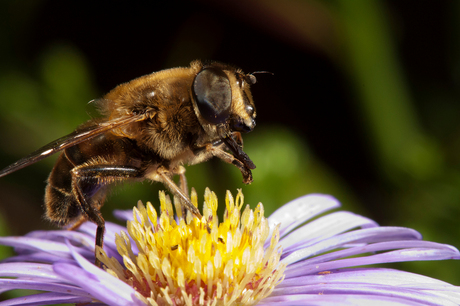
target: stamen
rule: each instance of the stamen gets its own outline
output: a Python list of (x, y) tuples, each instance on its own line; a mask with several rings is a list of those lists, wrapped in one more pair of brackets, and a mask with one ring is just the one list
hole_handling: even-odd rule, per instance
[[(276, 285), (283, 280), (285, 265), (279, 263), (282, 248), (277, 246), (279, 235), (278, 226), (274, 229), (270, 245), (265, 250), (263, 246), (270, 232), (267, 220), (264, 216), (263, 204), (259, 204), (254, 211), (247, 205), (242, 213), (244, 197), (240, 189), (235, 199), (228, 191), (225, 200), (226, 209), (223, 220), (220, 224), (217, 215), (218, 200), (214, 192), (206, 189), (204, 197), (203, 220), (195, 219), (189, 212), (183, 217), (180, 203), (175, 198), (174, 205), (178, 216), (174, 216), (173, 205), (169, 197), (164, 192), (160, 192), (160, 216), (149, 202), (145, 206), (139, 201), (138, 207), (133, 209), (133, 221), (128, 221), (127, 227), (129, 236), (123, 232), (116, 236), (117, 249), (122, 257), (125, 268), (114, 258), (108, 258), (102, 249), (98, 249), (98, 257), (108, 272), (135, 288), (140, 299), (151, 305), (229, 305), (236, 304), (253, 305), (271, 293)], [(197, 192), (192, 188), (191, 197), (192, 204), (197, 207)], [(137, 256), (132, 252), (131, 239), (135, 242), (139, 250)], [(208, 223), (211, 228), (210, 232), (206, 231)]]

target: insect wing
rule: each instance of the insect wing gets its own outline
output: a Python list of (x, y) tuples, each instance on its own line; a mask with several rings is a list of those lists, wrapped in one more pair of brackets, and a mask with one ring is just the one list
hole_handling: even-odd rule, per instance
[(100, 123), (80, 130), (77, 130), (50, 143), (44, 146), (0, 171), (0, 178), (11, 173), (28, 166), (45, 158), (55, 153), (90, 139), (113, 129), (122, 126), (135, 122), (145, 120), (145, 114), (140, 114)]

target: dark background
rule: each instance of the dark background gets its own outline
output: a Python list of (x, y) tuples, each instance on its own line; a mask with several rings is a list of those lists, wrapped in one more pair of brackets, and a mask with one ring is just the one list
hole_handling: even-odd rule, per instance
[[(241, 175), (236, 168), (215, 160), (187, 169), (189, 183), (201, 196), (208, 185), (222, 200), (227, 189), (243, 188), (248, 203), (254, 207), (261, 200), (269, 213), (284, 203), (306, 193), (316, 192), (334, 194), (345, 208), (372, 218), (381, 224), (412, 227), (420, 231), (426, 239), (458, 246), (460, 204), (459, 29), (460, 2), (454, 1), (297, 1), (74, 1), (34, 1), (1, 1), (0, 10), (0, 167), (6, 166), (43, 145), (69, 132), (89, 118), (87, 102), (102, 96), (118, 84), (157, 70), (188, 65), (193, 59), (212, 59), (237, 65), (246, 72), (269, 71), (275, 75), (259, 74), (253, 93), (258, 113), (256, 130), (245, 137), (245, 150), (257, 166), (252, 186), (242, 186)], [(46, 179), (56, 157), (53, 157), (0, 179), (0, 212), (3, 217), (2, 235), (20, 235), (32, 230), (54, 227), (43, 220), (43, 192)], [(109, 221), (113, 208), (130, 208), (139, 200), (156, 202), (159, 184), (144, 183), (117, 188), (102, 211)], [(460, 284), (458, 262), (405, 264), (402, 268)]]

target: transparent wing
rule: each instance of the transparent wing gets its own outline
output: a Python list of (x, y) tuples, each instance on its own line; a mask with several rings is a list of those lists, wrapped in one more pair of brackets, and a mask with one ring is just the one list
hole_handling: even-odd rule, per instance
[(11, 173), (28, 166), (45, 158), (55, 153), (90, 139), (115, 128), (120, 127), (135, 122), (145, 120), (145, 114), (140, 114), (100, 123), (81, 129), (75, 131), (52, 142), (44, 146), (0, 171), (0, 178)]

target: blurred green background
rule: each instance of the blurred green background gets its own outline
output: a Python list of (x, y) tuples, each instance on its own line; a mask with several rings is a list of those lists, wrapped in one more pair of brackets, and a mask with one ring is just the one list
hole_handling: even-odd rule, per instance
[[(460, 51), (460, 1), (442, 1), (313, 0), (179, 1), (112, 1), (2, 0), (0, 6), (0, 167), (4, 167), (49, 142), (72, 131), (77, 125), (89, 119), (87, 102), (102, 96), (118, 84), (161, 69), (188, 65), (193, 59), (214, 59), (240, 66), (246, 72), (265, 70), (275, 73), (257, 75), (258, 83), (252, 87), (258, 113), (256, 130), (244, 136), (245, 150), (257, 166), (252, 185), (243, 187), (241, 174), (236, 168), (217, 160), (187, 168), (188, 184), (196, 188), (200, 197), (208, 185), (222, 200), (227, 189), (243, 188), (246, 202), (254, 206), (261, 201), (269, 213), (288, 201), (307, 193), (328, 193), (337, 197), (346, 209), (368, 216), (381, 224), (411, 227), (420, 231), (426, 239), (459, 246), (460, 188)], [(42, 218), (45, 181), (55, 161), (55, 156), (0, 179), (1, 235), (19, 235), (38, 229), (55, 228)], [(155, 203), (160, 185), (147, 183), (116, 187), (103, 209), (103, 215), (110, 221), (113, 208), (131, 208), (139, 199)], [(460, 262), (423, 262), (396, 266), (460, 285)]]

